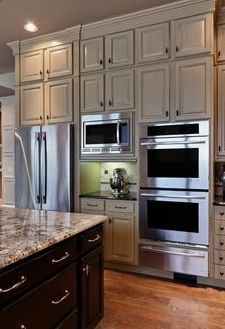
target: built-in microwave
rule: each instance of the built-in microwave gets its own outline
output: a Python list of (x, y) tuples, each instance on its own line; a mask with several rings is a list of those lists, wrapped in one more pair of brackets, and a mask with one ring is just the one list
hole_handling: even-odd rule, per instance
[(111, 154), (129, 156), (133, 155), (133, 117), (132, 119), (133, 114), (130, 112), (122, 113), (114, 113), (91, 115), (82, 115), (81, 120), (81, 155), (83, 156)]

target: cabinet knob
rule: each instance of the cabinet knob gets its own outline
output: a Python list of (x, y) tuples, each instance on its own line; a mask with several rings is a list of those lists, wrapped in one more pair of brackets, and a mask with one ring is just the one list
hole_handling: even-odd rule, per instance
[(224, 212), (222, 211), (220, 211), (220, 215), (223, 216), (224, 214)]
[(224, 244), (224, 242), (222, 241), (220, 241), (220, 245), (223, 246)]
[(50, 73), (48, 69), (46, 71), (48, 75)]
[(47, 114), (46, 119), (49, 120), (49, 116)]
[(100, 104), (101, 107), (103, 107), (103, 101), (101, 101)]
[(101, 66), (102, 64), (103, 66), (103, 60), (101, 58), (99, 62)]
[(109, 106), (112, 106), (112, 102), (113, 101), (109, 100)]
[(169, 115), (169, 111), (166, 111), (166, 117), (170, 116)]
[(109, 220), (109, 224), (111, 224), (112, 220), (110, 218)]
[(108, 60), (109, 63), (112, 63), (112, 61), (110, 57)]
[(165, 49), (166, 54), (168, 54), (169, 51), (167, 46)]
[(43, 73), (40, 69), (40, 75), (42, 76)]
[(176, 110), (176, 116), (179, 116), (179, 110)]
[(219, 256), (219, 260), (223, 261), (221, 260), (223, 260), (223, 256)]
[(221, 56), (221, 52), (219, 50), (217, 54), (218, 56), (219, 58)]
[(178, 46), (176, 46), (176, 52), (180, 51), (179, 50)]
[(42, 120), (42, 116), (40, 116), (40, 120)]
[(220, 271), (220, 275), (223, 276), (224, 274), (224, 272)]
[(222, 226), (220, 226), (220, 230), (223, 231), (224, 229), (224, 227)]
[(221, 150), (221, 146), (219, 144), (218, 149), (220, 153)]

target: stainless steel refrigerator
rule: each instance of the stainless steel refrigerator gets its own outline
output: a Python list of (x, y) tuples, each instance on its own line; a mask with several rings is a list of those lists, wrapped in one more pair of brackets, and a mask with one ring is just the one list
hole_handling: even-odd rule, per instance
[(73, 150), (74, 146), (74, 126), (69, 124), (55, 125), (19, 128), (15, 129), (15, 206), (21, 208), (26, 208), (50, 210), (63, 211), (74, 211), (74, 197), (73, 193), (74, 177), (74, 154)]

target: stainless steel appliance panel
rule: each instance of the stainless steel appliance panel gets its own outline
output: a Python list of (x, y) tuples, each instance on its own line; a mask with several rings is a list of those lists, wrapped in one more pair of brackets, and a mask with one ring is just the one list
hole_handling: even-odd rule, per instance
[(72, 134), (73, 130), (73, 126), (66, 124), (55, 125), (43, 126), (41, 135), (42, 135), (41, 164), (41, 185), (42, 205), (42, 209), (46, 210), (67, 211), (72, 211), (72, 201), (73, 195), (72, 191), (73, 177), (71, 177), (73, 170), (72, 166), (73, 152), (72, 142), (73, 138)]
[(208, 250), (202, 250), (188, 249), (180, 247), (156, 246), (149, 244), (139, 244), (139, 266), (158, 268), (159, 269), (182, 273), (207, 277), (208, 275)]
[(191, 244), (208, 245), (209, 208), (208, 199), (208, 192), (194, 191), (154, 190), (142, 190), (140, 192), (139, 216), (140, 238), (143, 239), (150, 239), (160, 241), (171, 241)]
[(41, 207), (40, 175), (40, 169), (39, 165), (40, 157), (40, 127), (25, 127), (15, 129), (15, 193), (15, 206), (21, 208), (27, 208), (40, 209)]

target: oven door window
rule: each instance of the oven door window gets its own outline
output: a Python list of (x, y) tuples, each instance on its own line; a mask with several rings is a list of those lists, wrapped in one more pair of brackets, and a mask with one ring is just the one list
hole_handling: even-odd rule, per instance
[(199, 204), (191, 202), (177, 202), (161, 201), (147, 200), (147, 223), (148, 229), (164, 230), (169, 231), (178, 231), (195, 233), (199, 233)]
[(117, 123), (113, 123), (107, 124), (100, 124), (86, 125), (86, 145), (96, 145), (101, 144), (99, 145), (112, 144), (117, 144)]
[(148, 149), (148, 167), (147, 169), (148, 173), (148, 177), (157, 177), (180, 178), (199, 178), (199, 148), (178, 148), (176, 149)]

